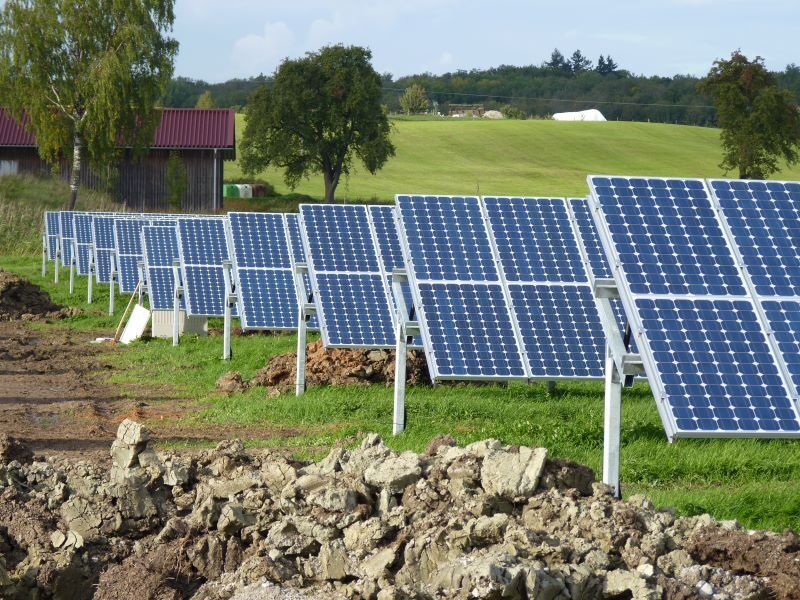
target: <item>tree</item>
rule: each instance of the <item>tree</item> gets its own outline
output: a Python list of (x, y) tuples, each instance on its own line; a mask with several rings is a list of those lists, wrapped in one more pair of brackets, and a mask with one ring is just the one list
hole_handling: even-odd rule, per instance
[(592, 69), (592, 62), (582, 54), (580, 50), (575, 50), (569, 61), (569, 65), (573, 73), (578, 74), (578, 73)]
[(179, 152), (173, 150), (170, 152), (166, 168), (165, 180), (167, 195), (167, 199), (170, 207), (176, 210), (182, 210), (183, 198), (188, 188), (188, 176), (186, 167), (181, 157)]
[(614, 72), (618, 67), (617, 63), (613, 59), (610, 55), (606, 58), (601, 54), (598, 59), (597, 65), (595, 69), (598, 73), (602, 75), (606, 75)]
[(504, 117), (508, 119), (525, 119), (526, 117), (525, 113), (521, 109), (516, 106), (509, 104), (501, 106), (500, 110)]
[(205, 90), (199, 97), (194, 108), (207, 109), (215, 108), (216, 106), (213, 96), (210, 90)]
[(406, 114), (419, 114), (427, 111), (429, 105), (425, 89), (415, 83), (406, 88), (404, 93), (399, 100), (401, 107)]
[(35, 135), (41, 157), (55, 166), (62, 156), (72, 154), (69, 209), (76, 205), (80, 174), (85, 151), (90, 165), (109, 171), (116, 161), (120, 139), (137, 151), (150, 144), (160, 116), (153, 108), (173, 72), (173, 60), (179, 44), (167, 35), (174, 21), (173, 0), (7, 0), (0, 16), (0, 77), (3, 102), (20, 121), (27, 114), (29, 127)]
[(717, 111), (717, 122), (722, 131), (723, 160), (720, 166), (726, 170), (737, 169), (741, 179), (763, 179), (780, 169), (779, 163), (782, 159), (791, 165), (798, 162), (800, 147), (800, 113), (791, 93), (778, 87), (775, 76), (768, 72), (761, 57), (757, 57), (751, 62), (738, 50), (732, 53), (730, 60), (717, 60), (704, 80), (698, 84), (698, 90), (712, 98)]
[(337, 45), (325, 47), (300, 59), (283, 61), (276, 72), (273, 87), (262, 86), (251, 98), (246, 109), (246, 124), (240, 147), (242, 168), (246, 174), (253, 175), (269, 166), (283, 168), (285, 183), (293, 189), (301, 179), (312, 173), (322, 173), (325, 187), (325, 201), (332, 202), (341, 176), (349, 174), (356, 158), (362, 162), (368, 172), (375, 174), (396, 151), (390, 140), (390, 123), (381, 106), (382, 97), (381, 78), (371, 65), (371, 51), (362, 47)]
[(571, 67), (569, 62), (565, 58), (558, 48), (555, 48), (551, 54), (550, 60), (545, 63), (545, 66), (554, 70), (567, 72), (571, 71)]

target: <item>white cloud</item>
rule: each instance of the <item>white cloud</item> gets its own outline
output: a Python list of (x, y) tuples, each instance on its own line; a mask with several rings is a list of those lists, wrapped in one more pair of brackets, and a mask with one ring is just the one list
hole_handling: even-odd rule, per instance
[(292, 54), (295, 46), (295, 35), (286, 23), (282, 22), (265, 23), (263, 35), (249, 34), (237, 39), (234, 43), (232, 51), (232, 58), (235, 64), (235, 72), (249, 74), (262, 73), (269, 74), (274, 70), (282, 59)]
[(452, 53), (448, 51), (444, 51), (440, 56), (438, 61), (439, 65), (444, 66), (448, 66), (452, 64), (454, 59)]

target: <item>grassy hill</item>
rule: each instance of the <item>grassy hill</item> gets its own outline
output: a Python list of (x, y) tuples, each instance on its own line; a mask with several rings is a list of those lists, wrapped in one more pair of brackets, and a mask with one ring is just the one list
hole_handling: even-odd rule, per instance
[[(587, 193), (586, 175), (590, 173), (662, 176), (709, 177), (725, 176), (719, 165), (721, 154), (718, 130), (698, 127), (629, 122), (565, 122), (526, 120), (441, 119), (437, 120), (393, 119), (393, 140), (397, 149), (396, 156), (374, 176), (360, 168), (338, 187), (337, 196), (342, 199), (391, 201), (396, 193), (470, 194), (583, 196)], [(301, 182), (296, 191), (317, 198), (322, 198), (324, 187), (320, 175)], [(270, 168), (259, 176), (273, 184), (280, 193), (288, 193), (281, 172)], [(225, 178), (243, 177), (238, 162), (225, 164)], [(775, 176), (785, 179), (800, 179), (800, 165)], [(237, 139), (241, 140), (244, 127), (244, 115), (237, 115)]]

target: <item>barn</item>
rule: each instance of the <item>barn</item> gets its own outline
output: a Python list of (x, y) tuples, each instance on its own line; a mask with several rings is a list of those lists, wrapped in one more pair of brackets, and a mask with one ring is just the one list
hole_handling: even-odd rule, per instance
[[(122, 147), (123, 155), (115, 177), (109, 179), (108, 174), (98, 173), (86, 168), (82, 169), (81, 184), (94, 189), (108, 190), (116, 200), (131, 210), (170, 210), (167, 198), (167, 163), (171, 153), (176, 152), (180, 157), (187, 172), (186, 191), (183, 197), (181, 210), (187, 212), (205, 212), (221, 209), (223, 200), (222, 186), (225, 161), (236, 160), (235, 115), (233, 109), (180, 109), (166, 108), (161, 110), (162, 115), (151, 146), (144, 156), (134, 157), (129, 149)], [(0, 175), (19, 173), (49, 173), (53, 170), (38, 155), (35, 137), (6, 112), (0, 109)], [(68, 181), (71, 163), (65, 158), (59, 165), (60, 175)]]

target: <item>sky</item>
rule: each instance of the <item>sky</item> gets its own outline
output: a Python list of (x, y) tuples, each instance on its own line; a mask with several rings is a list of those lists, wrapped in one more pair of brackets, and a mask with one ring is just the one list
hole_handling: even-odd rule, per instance
[(770, 69), (780, 70), (790, 63), (800, 63), (797, 28), (800, 23), (800, 0), (573, 0), (569, 2), (529, 0), (177, 0), (174, 36), (181, 43), (174, 74), (217, 83), (231, 78), (272, 74), (284, 58), (296, 58), (330, 44), (360, 45), (372, 49), (374, 69), (397, 77), (425, 72), (437, 74), (496, 66), (541, 64), (557, 46), (567, 57), (577, 48), (595, 62), (600, 54), (611, 55), (621, 68), (644, 75), (706, 74), (715, 59), (728, 57), (737, 48), (749, 57), (762, 56)]

